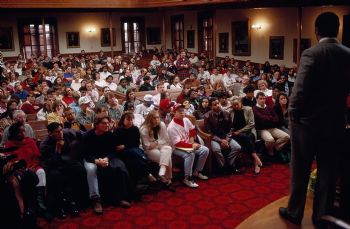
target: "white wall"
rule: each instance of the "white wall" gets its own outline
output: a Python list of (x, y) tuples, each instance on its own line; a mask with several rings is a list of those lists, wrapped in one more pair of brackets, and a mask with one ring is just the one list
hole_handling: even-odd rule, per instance
[[(297, 37), (297, 8), (293, 7), (291, 8), (274, 8), (252, 9), (226, 9), (216, 10), (217, 35), (215, 34), (217, 42), (216, 44), (217, 56), (223, 57), (227, 55), (233, 58), (232, 51), (232, 36), (231, 25), (233, 21), (249, 18), (252, 24), (261, 24), (262, 30), (251, 30), (251, 56), (235, 56), (236, 59), (243, 60), (249, 59), (254, 62), (264, 63), (267, 59), (272, 64), (285, 64), (288, 66), (293, 66), (293, 39)], [(84, 12), (56, 13), (44, 12), (40, 15), (36, 14), (37, 17), (46, 16), (57, 18), (59, 41), (59, 51), (62, 53), (78, 53), (82, 49), (88, 52), (98, 52), (99, 50), (110, 51), (110, 47), (100, 47), (100, 28), (109, 28), (109, 14), (106, 12), (82, 13)], [(313, 44), (317, 43), (314, 33), (314, 22), (318, 14), (325, 11), (333, 11), (340, 17), (340, 29), (338, 38), (341, 42), (343, 19), (343, 15), (350, 14), (350, 6), (338, 6), (336, 7), (328, 6), (326, 7), (307, 7), (303, 8), (302, 33), (302, 38), (310, 38)], [(171, 24), (170, 19), (172, 15), (184, 14), (184, 43), (186, 49), (187, 47), (187, 30), (195, 30), (195, 48), (187, 50), (191, 52), (198, 52), (197, 11), (181, 11), (174, 9), (169, 9), (165, 11), (166, 35), (166, 48), (171, 48)], [(162, 13), (158, 11), (153, 12), (137, 13), (127, 12), (123, 13), (119, 12), (113, 12), (112, 17), (112, 22), (117, 34), (117, 41), (113, 51), (122, 51), (121, 36), (121, 23), (120, 18), (123, 16), (140, 16), (145, 17), (145, 30), (149, 27), (160, 27), (162, 30)], [(34, 17), (31, 13), (3, 13), (0, 17), (0, 26), (12, 26), (14, 34), (14, 44), (15, 50), (7, 52), (3, 51), (4, 57), (11, 57), (15, 56), (20, 52), (19, 47), (17, 24), (17, 18)], [(284, 36), (284, 60), (269, 60), (269, 36)], [(66, 39), (66, 32), (80, 32), (80, 48), (67, 48)], [(222, 32), (229, 32), (229, 53), (219, 53), (218, 34)], [(147, 50), (156, 46), (160, 48), (161, 44), (157, 45), (146, 45)], [(94, 28), (95, 32), (90, 33), (86, 31), (90, 28)], [(165, 38), (161, 38), (162, 44)]]

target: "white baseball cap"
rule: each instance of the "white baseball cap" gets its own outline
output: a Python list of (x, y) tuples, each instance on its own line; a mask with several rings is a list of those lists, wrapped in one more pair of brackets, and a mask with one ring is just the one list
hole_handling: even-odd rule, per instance
[(91, 101), (89, 97), (88, 96), (84, 96), (78, 99), (80, 100), (78, 101), (79, 105), (85, 104), (89, 104)]
[(153, 102), (153, 96), (149, 94), (146, 94), (144, 97), (144, 101), (149, 102)]

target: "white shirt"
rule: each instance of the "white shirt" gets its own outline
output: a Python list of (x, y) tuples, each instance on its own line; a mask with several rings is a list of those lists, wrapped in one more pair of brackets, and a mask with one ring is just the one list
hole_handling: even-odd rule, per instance
[(211, 76), (210, 74), (210, 83), (213, 84), (217, 81), (219, 80), (223, 80), (223, 75), (221, 74), (216, 75), (212, 74)]
[(102, 87), (106, 86), (106, 81), (101, 79), (99, 80), (95, 80), (94, 84), (97, 86), (102, 88)]
[(178, 84), (172, 84), (170, 87), (170, 89), (181, 89), (182, 88), (182, 84), (180, 83), (176, 83)]
[(195, 127), (188, 118), (183, 118), (184, 126), (182, 126), (174, 122), (174, 120), (172, 120), (169, 124), (167, 128), (168, 135), (171, 143), (173, 145), (175, 145), (180, 142), (183, 141), (187, 143), (190, 143), (190, 139), (189, 134), (190, 130), (194, 129)]
[(197, 78), (197, 79), (201, 81), (203, 78), (205, 80), (210, 79), (210, 73), (207, 71), (202, 72), (204, 73), (198, 73)]
[(234, 74), (227, 75), (225, 72), (223, 79), (224, 85), (225, 87), (229, 87), (233, 86), (236, 81), (235, 78), (236, 78)]
[(194, 58), (189, 58), (189, 61), (192, 63), (190, 64), (195, 64), (199, 62), (199, 60), (197, 56), (192, 57)]
[(78, 84), (74, 79), (71, 84), (71, 88), (75, 91), (79, 91), (80, 86), (81, 88), (81, 83), (82, 79), (79, 79), (79, 80)]
[(113, 82), (109, 84), (107, 81), (105, 84), (105, 86), (110, 87), (108, 88), (112, 91), (116, 91), (118, 85), (114, 83)]
[(143, 116), (140, 114), (135, 114), (134, 112), (134, 115), (133, 124), (139, 128), (140, 128), (142, 124), (143, 124), (145, 120)]
[(263, 91), (261, 90), (255, 90), (254, 93), (254, 97), (256, 97), (257, 93), (262, 92), (264, 93), (266, 97), (271, 96), (272, 96), (272, 90), (267, 89)]
[(152, 105), (148, 107), (147, 107), (142, 103), (138, 105), (137, 105), (135, 109), (134, 114), (139, 114), (143, 116), (147, 116), (149, 112), (153, 110), (154, 109), (154, 105)]
[(101, 80), (105, 80), (110, 74), (111, 76), (111, 73), (107, 71), (108, 72), (103, 72), (105, 71), (101, 72), (100, 73), (100, 78)]

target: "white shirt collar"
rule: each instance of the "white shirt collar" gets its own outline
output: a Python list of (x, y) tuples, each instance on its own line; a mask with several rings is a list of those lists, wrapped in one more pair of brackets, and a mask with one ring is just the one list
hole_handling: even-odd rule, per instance
[(319, 44), (320, 43), (326, 40), (330, 39), (337, 40), (337, 38), (335, 37), (323, 37), (319, 40)]
[(266, 103), (264, 107), (260, 105), (257, 103), (256, 106), (260, 108), (266, 108), (267, 104), (266, 106)]

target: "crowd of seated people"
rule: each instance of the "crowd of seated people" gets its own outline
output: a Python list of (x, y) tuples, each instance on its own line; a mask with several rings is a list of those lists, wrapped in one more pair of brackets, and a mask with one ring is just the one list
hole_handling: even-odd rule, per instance
[[(38, 178), (32, 187), (37, 197), (33, 204), (30, 196), (21, 194), (15, 176), (7, 176), (9, 186), (15, 190), (16, 203), (19, 207), (19, 218), (24, 218), (27, 213), (33, 212), (50, 220), (54, 216), (65, 218), (67, 214), (79, 215), (79, 210), (87, 206), (91, 200), (95, 213), (103, 214), (103, 205), (111, 204), (129, 208), (134, 200), (140, 200), (143, 192), (151, 183), (160, 182), (166, 190), (175, 191), (173, 184), (173, 158), (178, 157), (183, 159), (183, 184), (191, 188), (199, 188), (198, 180), (207, 180), (209, 174), (205, 174), (205, 166), (211, 151), (222, 170), (229, 174), (240, 173), (240, 159), (243, 152), (253, 157), (253, 173), (259, 175), (263, 164), (255, 145), (256, 139), (262, 139), (265, 143), (267, 155), (272, 156), (284, 150), (289, 144), (288, 125), (288, 97), (295, 79), (295, 69), (286, 70), (284, 66), (271, 66), (268, 62), (263, 65), (255, 66), (248, 60), (241, 69), (238, 62), (228, 57), (221, 60), (217, 66), (204, 54), (197, 56), (193, 53), (156, 50), (151, 60), (145, 55), (139, 54), (127, 59), (120, 56), (109, 57), (102, 51), (97, 55), (88, 55), (83, 49), (79, 55), (46, 57), (42, 55), (25, 59), (19, 54), (16, 63), (4, 63), (1, 57), (0, 124), (1, 142), (2, 146), (17, 146), (21, 148), (33, 145), (31, 149), (22, 151), (18, 157), (26, 160), (31, 175)], [(26, 122), (26, 115), (36, 115), (36, 121), (47, 120), (47, 136), (35, 144), (36, 136), (30, 124)], [(209, 145), (199, 136), (202, 130), (211, 136)], [(156, 174), (151, 173), (150, 161), (159, 166)], [(200, 129), (195, 120), (204, 120), (204, 128)], [(180, 91), (175, 98), (169, 92)], [(140, 64), (150, 60), (146, 66)]]

